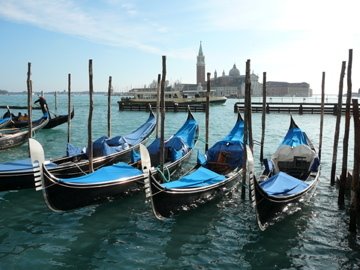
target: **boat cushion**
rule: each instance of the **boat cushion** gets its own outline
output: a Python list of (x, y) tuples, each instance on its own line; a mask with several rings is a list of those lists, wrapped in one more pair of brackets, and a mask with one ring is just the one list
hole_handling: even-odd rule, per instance
[(263, 182), (260, 183), (261, 188), (269, 195), (282, 196), (287, 196), (296, 194), (301, 192), (307, 188), (309, 184), (302, 181), (283, 172), (279, 172), (279, 173), (271, 177), (267, 180)]
[[(2, 172), (9, 171), (21, 171), (32, 170), (33, 166), (30, 157), (29, 159), (17, 160), (8, 162), (0, 163), (0, 171)], [(59, 165), (49, 162), (47, 162), (46, 165), (47, 168), (53, 168)]]
[(163, 183), (162, 186), (166, 189), (175, 189), (188, 188), (203, 187), (217, 183), (222, 181), (226, 179), (227, 178), (223, 175), (218, 174), (208, 169), (203, 167), (199, 167), (198, 169), (191, 173), (177, 180), (171, 181), (172, 182)]
[(122, 180), (126, 180), (130, 177), (141, 175), (142, 171), (127, 164), (128, 163), (120, 162), (113, 165), (100, 168), (92, 173), (83, 176), (71, 178), (60, 178), (59, 181), (66, 183), (87, 184), (102, 183), (115, 181)]

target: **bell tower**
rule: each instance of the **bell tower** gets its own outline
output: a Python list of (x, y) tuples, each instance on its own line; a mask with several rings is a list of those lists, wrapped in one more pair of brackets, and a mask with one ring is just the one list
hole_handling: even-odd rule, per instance
[(197, 65), (196, 63), (197, 71), (197, 85), (202, 84), (200, 85), (205, 85), (205, 58), (203, 54), (202, 47), (202, 45), (200, 41), (200, 46), (197, 58)]

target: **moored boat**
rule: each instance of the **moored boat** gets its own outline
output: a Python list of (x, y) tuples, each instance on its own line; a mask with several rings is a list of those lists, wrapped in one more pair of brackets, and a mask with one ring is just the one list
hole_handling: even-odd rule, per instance
[[(205, 106), (206, 102), (206, 91), (202, 90), (192, 91), (178, 91), (172, 90), (170, 91), (165, 91), (165, 107), (168, 108), (183, 108), (186, 110), (187, 106), (192, 106), (201, 105)], [(155, 107), (157, 100), (157, 91), (137, 91), (133, 93), (133, 97), (127, 97), (123, 98), (118, 102), (119, 106), (119, 110), (123, 110), (128, 107), (133, 108), (139, 107), (140, 108), (145, 108), (150, 104)], [(225, 96), (216, 96), (213, 91), (210, 94), (209, 100), (210, 104), (224, 104), (227, 99)]]
[(0, 129), (7, 127), (11, 122), (12, 118), (11, 120), (11, 117), (7, 117), (0, 119)]
[(200, 156), (196, 165), (189, 172), (178, 179), (164, 183), (160, 177), (151, 173), (145, 180), (145, 190), (147, 199), (156, 218), (163, 219), (186, 209), (190, 209), (232, 191), (240, 182), (242, 167), (244, 146), (243, 142), (244, 130), (244, 122), (239, 114), (235, 125), (226, 137), (216, 143), (207, 151), (206, 156)]
[[(141, 189), (143, 185), (146, 174), (140, 167), (148, 166), (150, 157), (155, 165), (158, 164), (159, 147), (158, 140), (155, 140), (148, 148), (151, 154), (144, 162), (142, 154), (140, 159), (130, 163), (122, 162), (100, 168), (93, 172), (79, 177), (65, 178), (57, 177), (52, 174), (44, 163), (44, 156), (42, 148), (40, 144), (33, 140), (31, 142), (31, 156), (33, 161), (36, 165), (34, 166), (36, 187), (43, 190), (44, 198), (48, 207), (54, 211), (66, 211), (96, 203), (102, 202), (111, 198), (126, 196)], [(189, 158), (192, 150), (196, 143), (198, 136), (198, 125), (189, 110), (188, 118), (182, 127), (172, 136), (165, 143), (165, 159), (164, 168), (170, 173), (174, 172), (185, 160)], [(151, 172), (156, 175), (158, 172), (157, 167), (152, 167)], [(40, 152), (40, 157), (35, 153)]]
[(256, 211), (257, 222), (261, 230), (265, 230), (268, 226), (273, 224), (289, 213), (299, 209), (296, 204), (310, 198), (314, 192), (319, 181), (320, 169), (320, 164), (316, 149), (304, 131), (299, 128), (291, 116), (291, 121), (289, 129), (282, 142), (273, 155), (270, 160), (264, 160), (264, 170), (258, 179), (250, 178), (250, 189), (251, 187), (253, 205)]
[[(128, 160), (133, 150), (138, 148), (140, 143), (146, 142), (155, 129), (156, 123), (156, 118), (152, 111), (150, 111), (149, 116), (145, 122), (129, 134), (122, 136), (116, 136), (107, 140), (103, 137), (99, 139), (101, 142), (101, 148), (98, 152), (98, 156), (93, 158), (93, 167), (95, 170), (100, 167), (113, 164), (124, 160)], [(32, 163), (30, 159), (26, 159), (22, 160), (12, 161), (0, 163), (0, 191), (21, 189), (34, 188), (34, 180)], [(86, 152), (77, 152), (63, 157), (51, 159), (46, 165), (50, 172), (55, 175), (65, 177), (73, 177), (83, 175), (89, 171), (89, 161)]]
[[(0, 150), (4, 150), (10, 148), (18, 146), (26, 142), (29, 136), (29, 130), (26, 126), (25, 128), (17, 128), (1, 129), (0, 132)], [(42, 117), (37, 120), (32, 122), (32, 127), (31, 132), (34, 132), (41, 129), (49, 122), (48, 113), (44, 113)]]

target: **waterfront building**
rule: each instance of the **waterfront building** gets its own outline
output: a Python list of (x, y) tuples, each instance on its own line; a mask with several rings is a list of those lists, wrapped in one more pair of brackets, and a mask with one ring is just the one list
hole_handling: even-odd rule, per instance
[(311, 89), (309, 84), (305, 82), (299, 83), (293, 83), (274, 81), (268, 81), (266, 84), (266, 88), (267, 96), (278, 96), (283, 97), (281, 96), (298, 97), (308, 97), (312, 96), (312, 89)]
[[(218, 76), (216, 69), (210, 78), (211, 90), (215, 96), (225, 96), (229, 98), (242, 98), (245, 94), (245, 75), (241, 74), (235, 63), (226, 75), (225, 71), (223, 71), (221, 76)], [(198, 92), (206, 91), (207, 84), (205, 75), (206, 73), (205, 57), (201, 41), (200, 44), (196, 64), (196, 83), (185, 83), (177, 82), (172, 86), (167, 82), (165, 91)], [(305, 82), (299, 83), (293, 83), (273, 81), (269, 81), (267, 84), (267, 96), (277, 96), (306, 97), (312, 96), (312, 91), (309, 84)], [(250, 75), (251, 87), (251, 96), (262, 96), (262, 85), (259, 81), (259, 76), (252, 71)], [(157, 82), (154, 80), (148, 87), (133, 89), (129, 92), (132, 96), (135, 92), (156, 91)]]

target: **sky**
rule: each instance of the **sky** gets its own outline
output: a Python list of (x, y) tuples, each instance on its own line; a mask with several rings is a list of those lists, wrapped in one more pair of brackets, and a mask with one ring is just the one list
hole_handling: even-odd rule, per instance
[[(109, 78), (111, 75), (114, 92), (127, 91), (133, 88), (147, 86), (162, 73), (162, 56), (166, 55), (166, 78), (169, 82), (196, 83), (196, 59), (201, 41), (207, 70), (213, 76), (215, 69), (220, 75), (224, 70), (226, 75), (235, 63), (241, 74), (245, 74), (246, 61), (250, 59), (251, 71), (259, 76), (259, 82), (262, 82), (263, 72), (267, 73), (267, 81), (308, 82), (316, 95), (321, 93), (322, 72), (325, 72), (325, 94), (338, 94), (342, 60), (348, 64), (349, 50), (353, 49), (352, 72), (352, 91), (356, 93), (360, 86), (360, 29), (359, 24), (360, 0), (304, 0), (300, 1), (284, 0), (180, 0), (167, 1), (127, 0), (0, 0), (0, 56), (1, 62), (0, 89), (11, 91), (26, 91), (26, 75), (29, 62), (31, 65), (31, 77), (34, 91), (61, 91), (67, 89), (68, 74), (71, 74), (71, 83), (72, 91), (85, 91), (89, 89), (89, 59), (93, 60), (93, 81), (95, 91), (107, 91)], [(344, 93), (347, 89), (347, 75), (344, 76)]]

